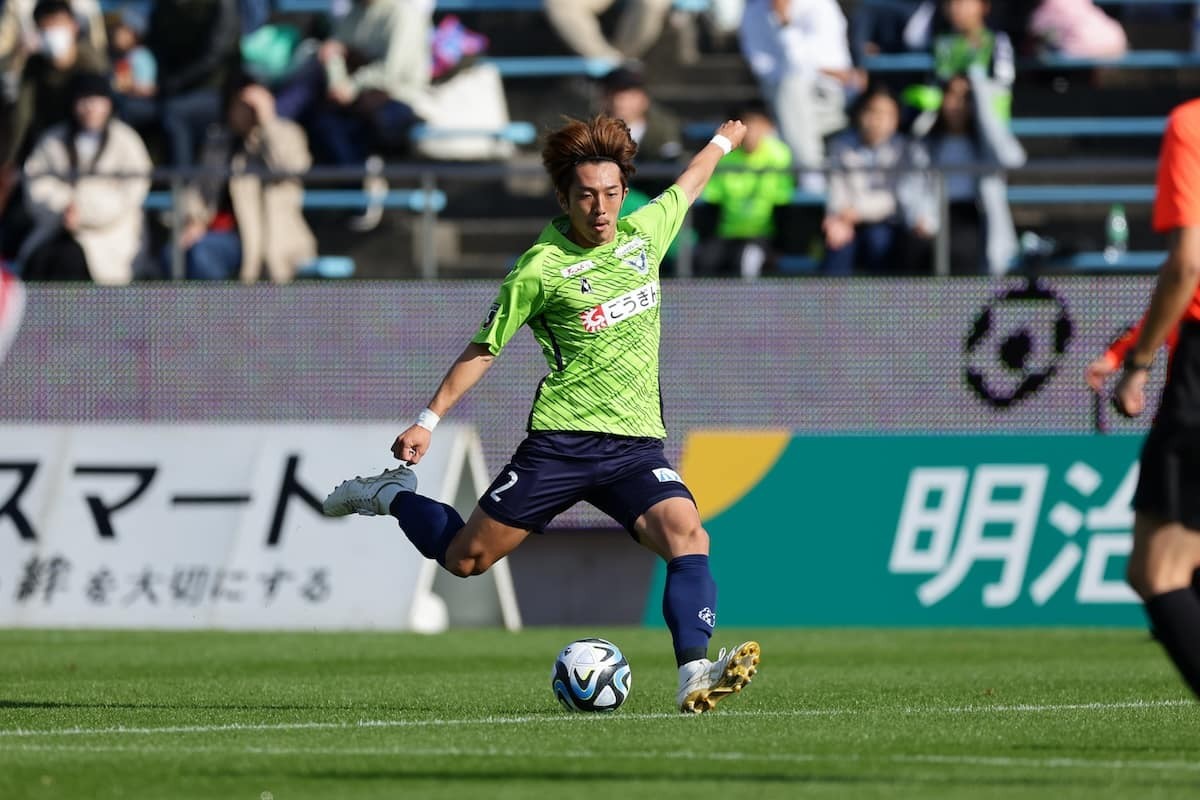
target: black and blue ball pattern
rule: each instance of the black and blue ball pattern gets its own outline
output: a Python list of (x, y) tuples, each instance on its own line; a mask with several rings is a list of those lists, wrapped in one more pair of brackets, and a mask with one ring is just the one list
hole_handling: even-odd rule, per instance
[(631, 686), (631, 670), (626, 658), (615, 644), (600, 638), (587, 638), (570, 643), (559, 654), (554, 663), (550, 682), (555, 695), (567, 710), (585, 712), (609, 712), (618, 709), (628, 696)]

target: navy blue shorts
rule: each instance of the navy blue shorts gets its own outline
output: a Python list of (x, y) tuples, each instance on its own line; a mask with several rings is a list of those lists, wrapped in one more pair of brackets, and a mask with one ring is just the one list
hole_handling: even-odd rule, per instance
[(662, 440), (648, 438), (635, 438), (592, 433), (533, 432), (521, 443), (510, 461), (479, 500), (479, 506), (488, 516), (506, 525), (536, 532), (542, 532), (553, 518), (580, 501), (586, 501), (614, 519), (633, 535), (635, 521), (655, 504), (671, 497), (695, 499), (665, 458)]

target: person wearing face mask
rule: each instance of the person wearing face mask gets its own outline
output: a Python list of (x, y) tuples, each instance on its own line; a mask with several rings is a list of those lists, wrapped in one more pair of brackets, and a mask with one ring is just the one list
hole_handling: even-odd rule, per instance
[(70, 118), (70, 84), (75, 75), (81, 72), (106, 72), (107, 66), (106, 57), (87, 40), (79, 38), (80, 28), (70, 4), (64, 0), (41, 0), (34, 9), (33, 16), (40, 38), (40, 50), (29, 58), (23, 70), (17, 98), (7, 123), (0, 163), (9, 164), (19, 163), (28, 153), (39, 136), (48, 128)]
[(132, 129), (114, 117), (108, 75), (97, 73), (79, 73), (71, 83), (72, 119), (46, 131), (23, 166), (27, 206), (36, 225), (19, 253), (26, 280), (91, 280), (101, 284), (128, 284), (133, 278), (135, 261), (142, 248), (143, 206), (149, 187), (152, 164), (142, 140)]
[(67, 121), (71, 116), (70, 82), (80, 72), (107, 72), (107, 63), (102, 51), (96, 50), (88, 40), (79, 36), (79, 24), (70, 4), (64, 0), (40, 0), (34, 8), (33, 16), (39, 35), (40, 49), (27, 60), (22, 71), (16, 101), (0, 118), (0, 216), (3, 222), (4, 253), (11, 255), (27, 226), (27, 221), (20, 219), (21, 204), (12, 199), (19, 196), (19, 167), (42, 134), (54, 125)]
[[(0, 76), (4, 80), (5, 99), (10, 101), (15, 98), (15, 92), (22, 68), (28, 57), (40, 49), (41, 39), (32, 15), (38, 0), (0, 0)], [(107, 46), (106, 33), (99, 2), (95, 0), (71, 0), (70, 5), (83, 35), (97, 52), (104, 52)]]

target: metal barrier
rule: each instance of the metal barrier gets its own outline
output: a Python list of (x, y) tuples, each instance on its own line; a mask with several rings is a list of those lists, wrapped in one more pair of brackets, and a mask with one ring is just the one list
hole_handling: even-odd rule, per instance
[[(434, 233), (441, 214), (454, 206), (444, 186), (450, 182), (479, 183), (543, 176), (541, 167), (533, 164), (488, 163), (484, 164), (407, 162), (389, 165), (371, 173), (362, 168), (316, 167), (302, 174), (263, 174), (264, 177), (301, 179), (305, 184), (304, 205), (306, 209), (346, 209), (387, 208), (415, 215), (415, 235), (420, 243), (418, 273), (423, 280), (439, 277)], [(1040, 184), (1020, 183), (1009, 188), (1009, 202), (1018, 205), (1088, 205), (1113, 203), (1146, 204), (1153, 201), (1156, 163), (1153, 159), (1125, 160), (1037, 160), (1007, 174), (1022, 181), (1050, 175), (1057, 182)], [(150, 176), (155, 185), (168, 188), (150, 192), (145, 203), (146, 210), (167, 211), (181, 205), (181, 195), (190, 182), (228, 178), (234, 175), (201, 168), (155, 169)], [(1159, 253), (1131, 253), (1117, 263), (1100, 264), (1084, 252), (1062, 262), (1077, 269), (1150, 269), (1161, 261)], [(944, 199), (945, 175), (952, 173), (985, 174), (995, 172), (995, 165), (981, 164), (931, 172), (938, 190), (943, 221), (948, 217)], [(679, 175), (680, 164), (649, 164), (639, 167), (638, 177), (666, 183)], [(935, 245), (935, 274), (950, 275), (948, 260), (948, 225), (942, 224)], [(685, 277), (692, 275), (692, 255), (687, 236), (682, 237), (676, 272)], [(799, 190), (793, 196), (792, 205), (819, 207), (826, 201), (821, 193)], [(365, 176), (386, 181), (386, 190), (373, 192), (342, 188), (347, 184), (362, 183)], [(181, 215), (167, 214), (173, 243), (177, 245), (183, 224)], [(182, 250), (173, 247), (172, 277), (184, 277)], [(1098, 174), (1115, 181), (1110, 184), (1090, 183)], [(113, 177), (146, 177), (140, 173)], [(1074, 176), (1080, 183), (1064, 182)], [(1115, 182), (1133, 179), (1140, 183)], [(684, 226), (691, 226), (691, 214)]]

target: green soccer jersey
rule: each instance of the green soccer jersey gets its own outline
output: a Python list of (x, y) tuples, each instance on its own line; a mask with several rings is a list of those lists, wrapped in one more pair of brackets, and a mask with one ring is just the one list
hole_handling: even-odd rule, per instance
[(655, 200), (619, 221), (614, 241), (591, 249), (577, 246), (565, 237), (570, 225), (564, 215), (552, 221), (506, 277), (482, 327), (472, 341), (486, 346), (497, 355), (521, 326), (527, 323), (545, 355), (550, 371), (539, 386), (529, 421), (529, 431), (578, 431), (660, 439), (665, 437), (659, 383), (660, 304), (659, 263), (678, 233), (689, 206), (682, 188), (673, 185)]

